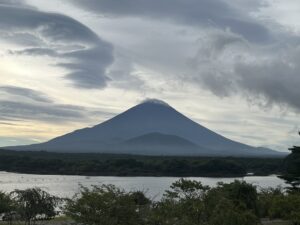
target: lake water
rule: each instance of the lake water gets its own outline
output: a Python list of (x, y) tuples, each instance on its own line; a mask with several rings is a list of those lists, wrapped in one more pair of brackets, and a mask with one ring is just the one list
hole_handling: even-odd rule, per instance
[[(43, 175), (21, 174), (16, 173), (0, 172), (0, 190), (2, 191), (9, 192), (18, 189), (23, 189), (35, 187), (38, 187), (54, 195), (61, 197), (72, 197), (79, 189), (80, 185), (88, 187), (92, 185), (109, 184), (113, 184), (128, 191), (137, 190), (141, 190), (146, 192), (147, 196), (158, 200), (161, 197), (165, 190), (169, 189), (170, 185), (180, 178), (174, 177), (109, 177), (97, 176), (93, 177), (83, 176), (53, 175)], [(280, 186), (285, 187), (286, 185), (283, 180), (280, 179), (274, 175), (275, 176), (249, 176), (242, 178), (217, 178), (195, 177), (186, 178), (201, 181), (203, 185), (215, 186), (217, 182), (223, 182), (228, 183), (234, 181), (235, 179), (244, 180), (249, 183), (256, 185), (262, 188)]]

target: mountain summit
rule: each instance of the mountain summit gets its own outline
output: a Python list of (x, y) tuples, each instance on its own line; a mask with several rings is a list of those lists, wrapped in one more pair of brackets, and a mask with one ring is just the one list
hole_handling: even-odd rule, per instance
[(148, 99), (124, 112), (100, 124), (90, 128), (84, 128), (56, 138), (44, 143), (26, 146), (11, 147), (8, 149), (21, 150), (39, 150), (59, 152), (87, 152), (110, 153), (136, 154), (147, 155), (194, 155), (217, 156), (262, 156), (279, 155), (280, 153), (268, 149), (258, 148), (243, 144), (224, 137), (208, 129), (193, 121), (177, 111), (165, 102), (155, 99)]

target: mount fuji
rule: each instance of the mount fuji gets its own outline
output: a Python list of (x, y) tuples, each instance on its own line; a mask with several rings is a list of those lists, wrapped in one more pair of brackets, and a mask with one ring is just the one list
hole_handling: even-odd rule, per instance
[(147, 100), (114, 117), (94, 127), (81, 129), (53, 139), (45, 143), (23, 146), (9, 147), (5, 149), (18, 150), (43, 151), (75, 153), (102, 153), (125, 154), (154, 155), (211, 156), (280, 156), (283, 154), (269, 149), (254, 147), (231, 140), (208, 129), (193, 121), (177, 111), (165, 102), (153, 99)]

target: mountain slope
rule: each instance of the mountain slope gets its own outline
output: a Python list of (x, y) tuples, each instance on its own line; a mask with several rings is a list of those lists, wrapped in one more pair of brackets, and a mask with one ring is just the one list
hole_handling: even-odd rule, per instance
[[(121, 152), (122, 144), (128, 140), (144, 135), (154, 133), (173, 135), (184, 139), (199, 146), (199, 155), (204, 152), (200, 149), (205, 149), (208, 155), (214, 154), (229, 155), (267, 155), (278, 154), (274, 151), (268, 151), (262, 150), (240, 143), (228, 139), (202, 126), (186, 117), (164, 102), (157, 100), (148, 100), (118, 115), (113, 118), (91, 128), (87, 128), (75, 131), (71, 133), (53, 139), (45, 143), (34, 145), (10, 148), (20, 150), (41, 150), (61, 152), (100, 152), (117, 153)], [(144, 154), (142, 147), (138, 154)], [(161, 156), (165, 153), (161, 151)]]
[(144, 154), (149, 155), (187, 155), (206, 154), (207, 150), (203, 149), (195, 144), (183, 138), (174, 135), (170, 135), (159, 133), (151, 133), (133, 138), (125, 141), (118, 145), (119, 149), (132, 154), (138, 154), (142, 148)]
[(140, 146), (144, 145), (155, 146), (155, 145), (179, 147), (198, 148), (199, 146), (183, 138), (174, 135), (170, 135), (158, 133), (150, 133), (144, 135), (127, 140), (121, 143), (123, 144), (133, 146), (140, 145)]

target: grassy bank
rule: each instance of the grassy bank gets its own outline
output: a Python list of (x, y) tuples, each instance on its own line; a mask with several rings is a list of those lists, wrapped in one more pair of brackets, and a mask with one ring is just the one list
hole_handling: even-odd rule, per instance
[[(55, 219), (47, 221), (36, 221), (36, 225), (75, 225), (76, 223), (75, 221), (70, 218), (66, 216), (59, 216), (61, 217), (56, 217)], [(262, 225), (290, 225), (291, 223), (289, 221), (277, 220), (262, 219), (261, 222)], [(19, 221), (15, 221), (10, 225), (23, 225), (24, 223), (25, 222)], [(0, 221), (0, 225), (8, 225), (8, 223), (3, 221)]]

